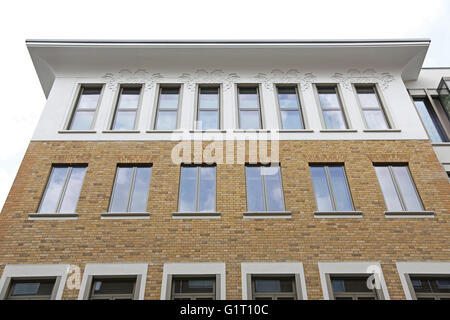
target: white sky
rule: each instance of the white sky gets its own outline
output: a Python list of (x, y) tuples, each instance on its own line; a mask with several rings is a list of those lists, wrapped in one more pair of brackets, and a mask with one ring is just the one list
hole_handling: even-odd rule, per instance
[(15, 0), (2, 3), (0, 18), (1, 48), (0, 69), (2, 73), (0, 84), (2, 98), (0, 108), (0, 209), (4, 203), (45, 103), (45, 99), (25, 45), (25, 39), (229, 39), (316, 39), (425, 38), (430, 38), (432, 43), (424, 66), (450, 66), (450, 0), (310, 0), (306, 1), (226, 0), (143, 1), (131, 0), (124, 1), (102, 0), (53, 1), (47, 0), (31, 1)]

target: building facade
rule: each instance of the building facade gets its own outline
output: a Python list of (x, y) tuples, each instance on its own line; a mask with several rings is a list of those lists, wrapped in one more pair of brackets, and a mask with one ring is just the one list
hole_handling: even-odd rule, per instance
[(47, 102), (0, 216), (0, 299), (450, 299), (450, 191), (450, 68), (421, 68), (430, 43), (426, 40), (352, 41), (190, 41), (186, 42), (66, 41), (31, 40), (26, 42)]

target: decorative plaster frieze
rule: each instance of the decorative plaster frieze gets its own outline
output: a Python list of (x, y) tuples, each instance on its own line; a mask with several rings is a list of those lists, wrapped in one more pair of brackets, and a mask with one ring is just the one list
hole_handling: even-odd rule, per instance
[(269, 90), (273, 90), (273, 83), (300, 83), (300, 87), (303, 92), (309, 88), (316, 77), (313, 73), (307, 73), (301, 74), (297, 69), (291, 69), (286, 72), (284, 72), (278, 69), (274, 69), (269, 73), (259, 73), (253, 78), (255, 78), (262, 82), (265, 88)]
[(117, 88), (119, 83), (140, 83), (144, 84), (144, 89), (146, 90), (150, 89), (154, 87), (158, 80), (165, 78), (159, 73), (151, 73), (143, 69), (139, 69), (135, 71), (131, 71), (126, 69), (122, 69), (117, 73), (107, 73), (101, 78), (107, 80), (107, 85), (109, 89), (114, 90)]
[(346, 89), (351, 90), (352, 83), (378, 83), (381, 89), (383, 90), (387, 89), (392, 81), (394, 81), (394, 76), (387, 72), (379, 73), (372, 69), (367, 69), (363, 71), (356, 69), (351, 69), (346, 73), (336, 73), (331, 77), (342, 85)]
[(222, 83), (224, 91), (228, 90), (233, 86), (234, 82), (240, 79), (239, 75), (235, 73), (231, 73), (227, 74), (221, 70), (214, 70), (210, 72), (203, 69), (199, 69), (192, 73), (185, 73), (181, 74), (178, 78), (185, 82), (185, 85), (188, 90), (194, 91), (197, 83)]

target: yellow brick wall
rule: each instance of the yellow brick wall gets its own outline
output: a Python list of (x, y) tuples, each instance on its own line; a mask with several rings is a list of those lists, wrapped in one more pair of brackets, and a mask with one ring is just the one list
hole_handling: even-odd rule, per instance
[[(223, 213), (220, 220), (172, 220), (172, 212), (177, 211), (177, 205), (180, 167), (170, 161), (172, 142), (34, 142), (30, 144), (0, 217), (0, 263), (7, 264), (70, 263), (84, 268), (85, 263), (142, 262), (149, 264), (145, 299), (160, 299), (163, 264), (169, 262), (226, 262), (226, 298), (242, 298), (240, 262), (284, 262), (301, 261), (304, 266), (307, 292), (310, 299), (323, 299), (317, 262), (362, 261), (377, 261), (381, 263), (391, 299), (405, 299), (395, 265), (396, 261), (450, 261), (450, 184), (429, 143), (425, 141), (280, 141), (280, 159), (286, 209), (292, 212), (292, 219), (243, 219), (242, 214), (246, 210), (245, 171), (243, 164), (218, 164), (217, 169), (217, 211)], [(151, 213), (150, 220), (100, 220), (100, 214), (107, 211), (117, 163), (154, 163), (147, 209)], [(52, 221), (30, 221), (27, 214), (36, 212), (53, 163), (87, 163), (88, 167), (77, 208), (78, 220)], [(384, 217), (385, 205), (372, 162), (407, 162), (426, 210), (435, 210), (435, 219), (388, 219)], [(313, 216), (316, 206), (309, 168), (309, 162), (344, 162), (355, 209), (363, 212), (363, 219), (318, 219)], [(78, 291), (65, 289), (63, 298), (68, 299), (77, 298)]]

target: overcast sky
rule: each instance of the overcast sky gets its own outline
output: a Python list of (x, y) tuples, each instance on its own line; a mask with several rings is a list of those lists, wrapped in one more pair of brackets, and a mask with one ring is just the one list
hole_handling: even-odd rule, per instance
[(0, 80), (2, 97), (0, 107), (0, 209), (4, 203), (45, 103), (45, 99), (25, 45), (25, 39), (317, 39), (430, 38), (432, 43), (424, 66), (450, 66), (450, 0), (386, 0), (368, 1), (364, 0), (276, 1), (225, 0), (143, 1), (86, 0), (68, 1), (29, 1), (15, 0), (2, 3), (1, 7), (0, 26), (2, 40), (0, 66), (2, 73)]

